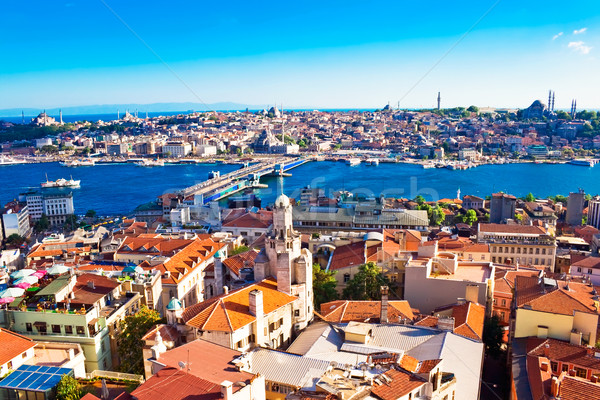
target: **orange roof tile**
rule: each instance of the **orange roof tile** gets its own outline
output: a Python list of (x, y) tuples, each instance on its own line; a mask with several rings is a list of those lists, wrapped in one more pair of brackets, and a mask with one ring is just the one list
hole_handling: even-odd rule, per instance
[[(380, 319), (381, 311), (381, 301), (365, 301), (339, 300), (321, 304), (321, 313), (326, 321), (331, 322), (345, 323), (353, 321), (360, 322), (368, 320), (373, 321)], [(393, 300), (388, 302), (388, 321), (397, 322), (400, 320), (414, 320), (414, 313), (407, 300)]]
[(187, 325), (203, 330), (232, 332), (255, 321), (255, 316), (250, 313), (249, 306), (249, 292), (255, 289), (259, 290), (263, 292), (263, 310), (266, 315), (280, 308), (297, 300), (297, 298), (277, 290), (277, 283), (275, 279), (269, 278), (262, 281), (237, 290), (230, 293), (221, 295), (191, 306), (185, 309), (183, 315), (183, 319)]
[(372, 394), (383, 400), (395, 400), (406, 395), (421, 386), (427, 384), (424, 380), (412, 374), (402, 371), (391, 369), (384, 374), (392, 381), (388, 382), (382, 382), (381, 384), (375, 383), (372, 388)]
[(0, 327), (0, 366), (5, 364), (15, 358), (20, 356), (28, 350), (36, 345), (34, 341), (30, 339), (6, 329)]

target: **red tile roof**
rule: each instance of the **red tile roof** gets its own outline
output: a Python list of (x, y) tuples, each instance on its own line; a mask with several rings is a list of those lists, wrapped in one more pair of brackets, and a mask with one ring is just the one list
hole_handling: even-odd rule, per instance
[(216, 242), (212, 239), (201, 239), (197, 238), (189, 243), (164, 263), (156, 266), (162, 273), (169, 272), (170, 276), (162, 279), (162, 284), (177, 284), (187, 276), (199, 264), (210, 259), (221, 249), (227, 245), (223, 243)]
[(232, 332), (255, 321), (255, 316), (250, 313), (249, 306), (249, 292), (255, 289), (259, 290), (263, 292), (263, 310), (266, 315), (280, 308), (297, 300), (297, 298), (277, 290), (277, 281), (273, 278), (268, 278), (260, 282), (245, 287), (229, 293), (214, 297), (203, 302), (191, 306), (185, 309), (183, 315), (184, 322), (188, 325), (202, 330)]
[(384, 374), (391, 380), (390, 382), (374, 383), (371, 393), (382, 400), (395, 400), (406, 395), (416, 389), (427, 383), (424, 380), (412, 374), (402, 371), (391, 369)]
[(223, 260), (223, 264), (233, 273), (239, 276), (240, 270), (243, 268), (254, 268), (254, 261), (259, 253), (259, 251), (255, 249), (252, 249), (245, 252), (235, 255)]
[(249, 212), (240, 215), (237, 213), (233, 213), (226, 217), (222, 224), (222, 227), (254, 228), (258, 228), (267, 229), (272, 225), (273, 221), (273, 212), (265, 210), (260, 210), (257, 213)]
[[(379, 321), (381, 312), (381, 301), (362, 301), (340, 300), (321, 304), (321, 314), (327, 322), (331, 322), (344, 323), (352, 321), (363, 322), (368, 319), (372, 322), (375, 320)], [(400, 319), (405, 320), (414, 320), (414, 313), (407, 300), (392, 301), (388, 301), (388, 321), (397, 323)]]
[(189, 373), (195, 376), (216, 384), (220, 384), (224, 380), (235, 382), (241, 381), (249, 384), (253, 378), (254, 374), (237, 370), (232, 361), (241, 355), (240, 352), (200, 339), (199, 339), (167, 351), (159, 356), (158, 361), (163, 364), (176, 368), (181, 360), (185, 362), (188, 358), (188, 351), (191, 364)]
[(0, 366), (5, 364), (15, 358), (20, 357), (23, 353), (32, 348), (36, 345), (34, 341), (4, 328), (0, 328)]
[(365, 242), (363, 241), (353, 243), (337, 247), (334, 252), (328, 269), (333, 271), (351, 266), (357, 266), (365, 263)]
[(479, 224), (479, 232), (502, 233), (529, 234), (546, 234), (546, 229), (536, 226), (527, 225), (511, 224), (491, 224)]
[(197, 377), (182, 370), (171, 367), (165, 367), (146, 381), (130, 394), (138, 400), (155, 400), (159, 399), (182, 400), (214, 400), (221, 399), (221, 385)]
[[(86, 273), (77, 277), (76, 283), (72, 292), (74, 296), (69, 302), (73, 305), (82, 304), (91, 305), (98, 301), (116, 288), (120, 286), (120, 283), (116, 281), (100, 275)], [(93, 282), (93, 287), (89, 286)]]

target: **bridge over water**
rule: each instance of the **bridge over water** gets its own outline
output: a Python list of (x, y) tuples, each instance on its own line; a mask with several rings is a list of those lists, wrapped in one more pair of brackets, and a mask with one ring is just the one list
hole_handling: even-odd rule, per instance
[(216, 173), (206, 181), (197, 184), (181, 190), (177, 193), (187, 197), (193, 195), (201, 195), (203, 204), (224, 198), (232, 194), (247, 188), (256, 187), (260, 187), (260, 178), (266, 175), (276, 175), (285, 176), (288, 171), (305, 163), (311, 160), (304, 158), (277, 158), (261, 161), (256, 164), (246, 165), (240, 169), (224, 175)]

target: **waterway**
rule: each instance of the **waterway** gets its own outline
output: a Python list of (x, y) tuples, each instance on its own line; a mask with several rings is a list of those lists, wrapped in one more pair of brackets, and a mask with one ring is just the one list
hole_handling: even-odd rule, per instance
[[(277, 195), (282, 192), (298, 199), (299, 190), (306, 185), (323, 188), (328, 196), (338, 190), (347, 190), (367, 196), (378, 196), (382, 193), (387, 197), (398, 197), (413, 198), (419, 194), (430, 200), (455, 197), (459, 188), (462, 196), (469, 194), (485, 197), (493, 192), (502, 191), (518, 196), (524, 196), (530, 192), (539, 197), (560, 194), (565, 195), (580, 188), (593, 195), (600, 193), (600, 165), (593, 168), (561, 164), (521, 164), (485, 165), (465, 171), (453, 171), (445, 169), (424, 169), (418, 165), (395, 163), (382, 163), (378, 166), (368, 166), (364, 163), (357, 166), (350, 166), (342, 162), (310, 162), (290, 171), (291, 177), (264, 177), (261, 181), (269, 188), (255, 190), (265, 205), (273, 203)], [(47, 177), (52, 180), (62, 177), (82, 180), (80, 189), (72, 189), (76, 213), (82, 214), (89, 209), (94, 209), (101, 215), (129, 214), (137, 205), (156, 199), (159, 195), (177, 190), (206, 180), (209, 172), (218, 170), (223, 174), (239, 168), (239, 165), (216, 164), (170, 165), (162, 167), (141, 167), (130, 164), (97, 165), (92, 167), (64, 167), (56, 163), (4, 166), (0, 166), (0, 202), (4, 204), (17, 197), (19, 193), (39, 186)]]

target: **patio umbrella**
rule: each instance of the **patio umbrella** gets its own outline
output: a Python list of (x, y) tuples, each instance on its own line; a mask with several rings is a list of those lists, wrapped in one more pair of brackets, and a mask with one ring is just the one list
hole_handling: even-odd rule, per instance
[(142, 267), (138, 266), (136, 267), (135, 268), (135, 272), (139, 274), (144, 274), (146, 272)]
[(38, 277), (34, 275), (30, 275), (19, 279), (20, 280), (15, 281), (15, 286), (21, 283), (27, 283), (31, 285), (32, 285), (38, 282), (39, 278)]
[(122, 273), (134, 273), (135, 271), (135, 267), (133, 266), (126, 266), (122, 271)]
[(34, 274), (35, 272), (35, 270), (31, 269), (23, 269), (12, 273), (11, 276), (13, 279), (17, 279)]
[(29, 288), (32, 285), (26, 282), (21, 282), (23, 283), (20, 283), (14, 286), (14, 288), (18, 288), (25, 289)]
[(0, 292), (0, 298), (11, 297), (20, 297), (24, 295), (25, 290), (21, 288), (12, 287)]
[(6, 297), (4, 298), (0, 298), (0, 304), (6, 304), (11, 303), (16, 299), (13, 297)]
[(48, 274), (53, 275), (60, 275), (70, 271), (70, 269), (64, 265), (62, 264), (56, 264), (49, 269), (47, 270)]
[(47, 271), (45, 270), (38, 270), (33, 274), (32, 275), (37, 277), (39, 278), (41, 278), (46, 275), (47, 275)]

